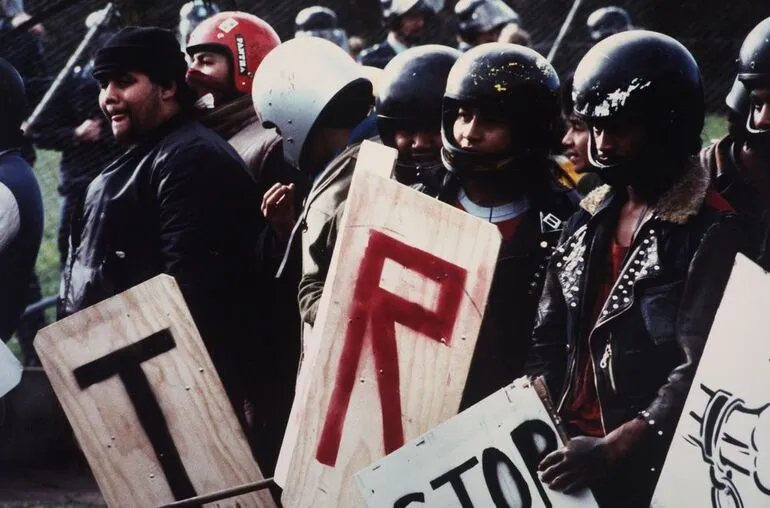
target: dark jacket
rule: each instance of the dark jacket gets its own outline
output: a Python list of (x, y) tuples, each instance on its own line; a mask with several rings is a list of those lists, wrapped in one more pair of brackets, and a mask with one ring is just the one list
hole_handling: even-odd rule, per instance
[(738, 214), (746, 235), (744, 253), (767, 270), (770, 269), (770, 189), (764, 189), (756, 182), (752, 181), (740, 163), (739, 154), (741, 147), (729, 134), (718, 141), (702, 149), (700, 156), (701, 164), (709, 171), (713, 186), (730, 204)]
[(0, 286), (0, 339), (8, 341), (16, 328), (20, 317), (27, 303), (28, 286), (35, 264), (42, 237), (43, 225), (43, 207), (39, 185), (30, 166), (20, 155), (18, 150), (0, 152), (0, 278), (3, 282)]
[(359, 62), (363, 65), (383, 69), (397, 54), (391, 45), (390, 45), (387, 40), (365, 49), (359, 54)]
[[(575, 210), (566, 188), (553, 184), (530, 196), (531, 206), (522, 219), (513, 238), (502, 244), (489, 295), (461, 403), (460, 410), (466, 409), (521, 376), (529, 350), (531, 333), (537, 307), (544, 280), (547, 263), (559, 239), (563, 226)], [(438, 198), (454, 206), (460, 189), (458, 181), (450, 181)]]
[[(98, 104), (100, 89), (99, 83), (91, 75), (92, 66), (89, 64), (83, 67), (76, 67), (58, 90), (32, 130), (34, 143), (39, 148), (61, 151), (59, 192), (63, 195), (73, 196), (78, 200), (95, 176), (99, 174), (108, 164), (124, 151), (115, 140), (108, 123)], [(74, 136), (75, 129), (87, 119), (100, 120), (102, 136), (97, 142), (78, 141)]]
[(104, 170), (89, 186), (83, 208), (73, 221), (70, 254), (63, 274), (60, 309), (63, 314), (71, 314), (128, 289), (161, 273), (172, 275), (178, 282), (196, 324), (233, 405), (239, 413), (243, 408), (245, 379), (252, 386), (259, 386), (261, 333), (260, 298), (266, 297), (255, 252), (259, 235), (264, 226), (255, 185), (235, 151), (215, 133), (179, 114), (147, 135)]
[(273, 184), (278, 182), (290, 183), (295, 181), (297, 171), (292, 169), (284, 160), (281, 137), (274, 128), (264, 128), (259, 120), (250, 95), (245, 95), (213, 109), (200, 112), (199, 119), (203, 125), (211, 129), (228, 141), (245, 162), (249, 173), (257, 184), (260, 199)]
[[(280, 281), (270, 281), (270, 298), (265, 298), (262, 304), (266, 318), (262, 323), (261, 333), (269, 339), (262, 348), (262, 354), (268, 356), (271, 360), (263, 372), (266, 379), (270, 379), (271, 402), (259, 408), (249, 403), (245, 414), (252, 429), (263, 475), (272, 475), (293, 401), (296, 377), (299, 366), (301, 342), (301, 327), (297, 299), (297, 288), (299, 281), (299, 269), (292, 264), (290, 269), (285, 270)], [(258, 204), (266, 192), (277, 182), (288, 184), (297, 181), (298, 172), (284, 161), (282, 141), (276, 130), (263, 127), (254, 108), (250, 95), (245, 95), (213, 109), (199, 112), (201, 123), (218, 134), (234, 148), (245, 162), (247, 170), (256, 183)], [(275, 273), (283, 253), (271, 228), (267, 227), (260, 236), (259, 257), (263, 270)], [(263, 295), (268, 289), (262, 288)]]
[(527, 371), (531, 376), (544, 375), (559, 412), (564, 415), (577, 375), (578, 359), (589, 331), (589, 350), (594, 369), (603, 425), (607, 433), (640, 415), (653, 429), (650, 446), (644, 446), (645, 458), (637, 461), (638, 471), (634, 482), (650, 487), (644, 495), (650, 495), (685, 400), (734, 260), (738, 232), (729, 214), (710, 204), (722, 200), (709, 189), (708, 173), (700, 166), (694, 166), (659, 201), (651, 217), (642, 226), (633, 241), (617, 280), (594, 325), (596, 297), (624, 196), (614, 194), (609, 186), (601, 186), (583, 200), (580, 211), (570, 220), (549, 266), (546, 285), (540, 302)]

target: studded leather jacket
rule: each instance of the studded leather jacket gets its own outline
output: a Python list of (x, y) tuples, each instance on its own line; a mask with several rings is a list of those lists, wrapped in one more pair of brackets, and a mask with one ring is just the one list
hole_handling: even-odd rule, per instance
[(739, 231), (726, 203), (709, 186), (708, 173), (700, 166), (694, 166), (660, 200), (633, 240), (619, 275), (594, 324), (597, 294), (621, 207), (626, 198), (605, 185), (588, 195), (580, 204), (583, 209), (572, 217), (551, 260), (533, 334), (533, 346), (526, 370), (529, 375), (544, 375), (560, 414), (564, 417), (578, 374), (578, 359), (583, 348), (588, 347), (605, 433), (637, 417), (643, 417), (653, 429), (651, 448), (657, 451), (646, 456), (656, 463), (642, 470), (654, 473), (661, 464), (686, 398), (737, 250)]

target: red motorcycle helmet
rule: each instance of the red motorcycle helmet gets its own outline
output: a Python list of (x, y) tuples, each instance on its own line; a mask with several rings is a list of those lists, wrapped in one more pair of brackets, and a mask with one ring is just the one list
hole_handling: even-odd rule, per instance
[(245, 94), (250, 94), (254, 75), (265, 56), (281, 42), (273, 27), (257, 16), (244, 12), (231, 11), (219, 13), (204, 20), (192, 31), (186, 50), (190, 57), (201, 51), (215, 51), (226, 55), (230, 60), (235, 89), (239, 92)]

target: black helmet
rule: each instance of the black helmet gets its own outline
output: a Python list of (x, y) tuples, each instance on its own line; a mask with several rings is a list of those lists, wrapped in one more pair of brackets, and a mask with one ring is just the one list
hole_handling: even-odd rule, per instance
[(751, 108), (749, 92), (741, 81), (736, 77), (730, 90), (725, 99), (725, 103), (728, 109), (727, 121), (728, 123), (728, 131), (735, 141), (742, 141), (746, 139), (747, 133), (746, 128), (751, 116)]
[(510, 23), (519, 23), (519, 16), (511, 7), (501, 0), (460, 0), (455, 6), (455, 13), (458, 23), (458, 31), (461, 38), (468, 42), (472, 41), (480, 34), (497, 30)]
[(591, 39), (596, 42), (600, 41), (609, 36), (617, 33), (634, 29), (631, 18), (626, 10), (617, 6), (608, 6), (596, 10), (591, 13), (587, 19), (587, 26)]
[[(760, 87), (770, 88), (770, 18), (766, 18), (750, 31), (741, 47), (738, 60), (738, 74), (737, 78), (745, 87), (749, 95), (752, 89)], [(750, 137), (770, 133), (767, 129), (757, 129), (753, 123), (750, 107), (747, 114), (746, 128)]]
[(750, 106), (750, 100), (749, 93), (744, 84), (737, 78), (736, 78), (725, 100), (725, 104), (730, 109), (730, 114), (737, 115), (743, 120), (749, 112)]
[(181, 6), (179, 13), (179, 23), (178, 28), (180, 39), (180, 43), (183, 49), (185, 47), (190, 34), (202, 21), (220, 12), (221, 10), (217, 3), (210, 0), (191, 0)]
[(442, 100), (451, 68), (462, 54), (458, 50), (442, 45), (432, 44), (411, 48), (393, 58), (384, 69), (378, 81), (376, 103), (378, 129), (384, 144), (394, 146), (393, 137), (395, 130), (406, 127), (410, 128), (423, 127), (436, 131), (440, 130), (442, 110)]
[[(553, 143), (553, 131), (560, 122), (560, 108), (559, 104), (560, 84), (557, 73), (544, 57), (532, 49), (508, 43), (487, 43), (471, 49), (457, 61), (450, 72), (444, 97), (442, 119), (442, 158), (447, 169), (455, 173), (461, 173), (496, 170), (527, 163), (536, 165), (546, 159)], [(471, 105), (499, 117), (509, 118), (514, 129), (512, 146), (506, 154), (488, 154), (462, 149), (454, 139), (453, 128), (461, 105)]]
[[(589, 162), (600, 170), (608, 183), (633, 185), (638, 191), (656, 179), (655, 188), (649, 188), (648, 197), (656, 197), (657, 192), (667, 187), (678, 174), (671, 169), (681, 170), (684, 166), (678, 163), (701, 150), (700, 134), (704, 123), (704, 95), (699, 67), (691, 54), (681, 43), (666, 35), (650, 31), (634, 30), (613, 35), (592, 47), (578, 65), (574, 75), (573, 96), (575, 114), (592, 126), (610, 125), (624, 122), (640, 125), (651, 138), (647, 148), (638, 160), (609, 164), (599, 163), (594, 135), (589, 136)], [(642, 175), (641, 166), (646, 165), (650, 168), (646, 175)], [(666, 171), (657, 176), (650, 175), (657, 170)], [(639, 179), (635, 183), (628, 179)]]
[(329, 30), (339, 28), (338, 18), (335, 12), (327, 7), (319, 6), (312, 6), (304, 9), (300, 10), (295, 18), (295, 32), (300, 31)]
[(750, 88), (760, 84), (766, 86), (770, 86), (770, 18), (767, 18), (754, 27), (745, 39), (741, 47), (738, 62), (738, 79)]
[[(376, 103), (377, 127), (384, 145), (396, 147), (395, 134), (397, 130), (402, 129), (412, 132), (429, 132), (438, 133), (441, 128), (443, 94), (451, 68), (462, 54), (460, 51), (443, 45), (432, 44), (410, 48), (395, 57), (387, 64), (378, 80)], [(403, 183), (413, 183), (428, 173), (435, 173), (443, 165), (437, 152), (433, 160), (414, 161), (399, 159), (396, 166), (396, 177)]]
[(28, 106), (24, 84), (22, 78), (14, 67), (4, 59), (0, 58), (0, 108), (2, 112), (0, 124), (0, 149), (18, 147), (21, 143), (21, 125), (28, 115)]
[(704, 98), (700, 70), (694, 58), (682, 44), (669, 36), (650, 31), (634, 30), (613, 35), (594, 46), (580, 61), (574, 75), (573, 94), (575, 113), (591, 125), (608, 121), (628, 120), (638, 122), (660, 136), (669, 154), (683, 153), (694, 154), (700, 150), (700, 135), (704, 122)]
[(295, 18), (295, 37), (311, 36), (323, 38), (331, 41), (344, 49), (348, 50), (347, 34), (344, 28), (340, 27), (336, 13), (331, 9), (321, 6), (312, 6), (307, 8), (300, 10)]
[(380, 0), (380, 5), (384, 22), (386, 26), (392, 27), (399, 22), (400, 18), (408, 14), (417, 13), (422, 13), (426, 15), (434, 14), (443, 8), (444, 0)]

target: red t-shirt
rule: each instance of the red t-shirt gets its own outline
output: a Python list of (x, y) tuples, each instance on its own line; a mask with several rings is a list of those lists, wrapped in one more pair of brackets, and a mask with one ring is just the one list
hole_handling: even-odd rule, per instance
[(605, 435), (601, 420), (601, 411), (594, 378), (593, 362), (589, 361), (589, 336), (610, 293), (621, 271), (623, 262), (630, 248), (622, 246), (613, 240), (610, 249), (609, 256), (602, 282), (598, 289), (597, 296), (594, 307), (593, 319), (583, 332), (583, 347), (581, 348), (577, 366), (579, 374), (573, 389), (572, 401), (567, 410), (567, 422), (569, 426), (576, 428), (583, 435), (601, 437)]

